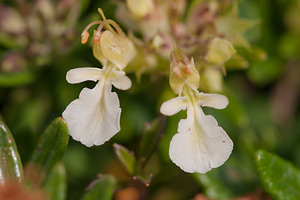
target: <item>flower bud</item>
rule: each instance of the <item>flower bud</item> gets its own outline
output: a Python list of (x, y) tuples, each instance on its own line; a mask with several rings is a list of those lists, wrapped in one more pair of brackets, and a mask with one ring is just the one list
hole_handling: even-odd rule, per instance
[(222, 91), (223, 87), (223, 77), (222, 72), (220, 69), (212, 67), (213, 66), (207, 66), (201, 75), (201, 86), (202, 86), (204, 90), (211, 92), (218, 92)]
[(81, 43), (84, 44), (87, 42), (89, 37), (89, 33), (87, 31), (83, 31), (81, 35)]
[(154, 8), (153, 1), (151, 0), (127, 0), (127, 5), (129, 9), (136, 17), (140, 17), (141, 18), (152, 12)]
[(157, 53), (158, 54), (162, 57), (168, 59), (172, 50), (172, 46), (174, 43), (174, 42), (173, 38), (166, 34), (160, 33), (161, 34), (156, 34), (153, 39), (151, 43), (151, 45)]
[(199, 83), (200, 77), (198, 72), (195, 66), (194, 61), (193, 59), (189, 60), (187, 56), (181, 51), (179, 51), (179, 52), (176, 50), (172, 52), (171, 53), (170, 75), (170, 85), (173, 91), (177, 94), (179, 94), (182, 90), (185, 85), (189, 86), (193, 89), (197, 89), (199, 87)]
[(227, 40), (219, 38), (214, 38), (210, 43), (208, 47), (208, 51), (205, 58), (210, 64), (217, 65), (221, 65), (223, 64), (230, 59), (232, 55), (236, 53), (236, 51), (230, 42)]
[(35, 5), (37, 10), (41, 15), (44, 19), (49, 20), (50, 20), (54, 19), (55, 15), (55, 10), (53, 5), (51, 1), (47, 0), (38, 0), (37, 2), (36, 0), (36, 5)]
[(108, 30), (103, 32), (100, 38), (100, 45), (101, 51), (103, 55), (107, 59), (121, 70), (126, 67), (128, 63), (132, 60), (136, 53), (133, 43), (124, 35), (119, 35)]

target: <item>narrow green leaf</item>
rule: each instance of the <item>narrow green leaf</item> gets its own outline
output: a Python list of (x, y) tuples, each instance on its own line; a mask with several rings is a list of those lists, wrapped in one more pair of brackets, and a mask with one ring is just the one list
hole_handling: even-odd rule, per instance
[(284, 160), (276, 155), (271, 153), (269, 153), (263, 150), (256, 151), (255, 158), (256, 165), (259, 177), (265, 190), (276, 200), (292, 200), (299, 199), (300, 195), (300, 170), (293, 165), (289, 162)]
[(148, 158), (153, 151), (157, 144), (159, 139), (160, 139), (160, 135), (158, 135), (162, 132), (160, 126), (161, 128), (162, 123), (165, 123), (165, 118), (156, 118), (156, 119), (151, 122), (152, 123), (147, 123), (145, 124), (141, 140), (138, 154), (139, 156), (139, 158), (144, 157), (144, 158)]
[(153, 174), (144, 172), (139, 172), (141, 173), (138, 173), (134, 176), (133, 177), (134, 180), (137, 180), (141, 182), (146, 186), (148, 186), (146, 187), (150, 186), (150, 182), (151, 184)]
[(18, 151), (13, 137), (9, 129), (8, 128), (0, 118), (0, 183), (5, 184), (7, 181), (16, 180), (19, 182), (23, 182), (23, 170), (22, 165)]
[(45, 184), (45, 189), (47, 193), (49, 200), (62, 200), (66, 199), (66, 171), (64, 165), (61, 163), (57, 163), (53, 168), (50, 173), (48, 178)]
[(133, 175), (135, 172), (136, 163), (136, 159), (133, 152), (131, 152), (123, 146), (118, 144), (114, 144), (113, 146), (116, 154), (121, 163), (122, 163), (128, 172)]
[(91, 183), (87, 190), (86, 194), (83, 196), (82, 200), (112, 200), (113, 198), (113, 194), (116, 187), (116, 181), (114, 177), (110, 175), (103, 175), (103, 176)]
[(46, 176), (50, 171), (53, 166), (59, 161), (61, 160), (67, 147), (69, 138), (68, 129), (66, 122), (62, 117), (57, 118), (48, 126), (39, 139), (37, 146), (34, 151), (31, 157), (29, 164), (29, 170), (27, 174), (29, 181), (34, 181), (34, 174), (41, 173), (39, 176), (45, 175), (45, 178), (47, 178)]
[(143, 163), (145, 162), (138, 162), (135, 157), (134, 152), (129, 151), (129, 150), (122, 146), (118, 144), (114, 144), (114, 149), (117, 156), (119, 160), (135, 181), (136, 180), (137, 180), (141, 182), (147, 186), (149, 186), (152, 179), (152, 174), (150, 173), (146, 173), (143, 169)]
[(35, 77), (34, 73), (31, 71), (27, 70), (25, 71), (14, 73), (1, 73), (0, 76), (0, 86), (3, 87), (12, 87), (20, 85), (28, 84), (34, 81)]

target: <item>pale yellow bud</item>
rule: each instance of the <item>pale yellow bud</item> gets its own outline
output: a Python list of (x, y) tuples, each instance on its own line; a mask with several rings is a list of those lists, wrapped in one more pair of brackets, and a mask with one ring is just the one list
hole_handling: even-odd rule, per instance
[(217, 68), (211, 67), (213, 66), (207, 66), (201, 75), (201, 84), (204, 88), (206, 90), (210, 92), (218, 92), (222, 91), (223, 87), (223, 78), (222, 71)]
[(148, 14), (152, 12), (154, 8), (153, 1), (151, 0), (127, 0), (127, 5), (130, 11), (137, 17), (143, 17)]
[(126, 67), (128, 63), (132, 60), (136, 53), (133, 43), (124, 35), (119, 35), (108, 30), (103, 32), (100, 38), (100, 46), (103, 56), (121, 70)]
[(236, 51), (230, 42), (227, 40), (219, 38), (214, 38), (210, 43), (208, 47), (208, 51), (205, 58), (207, 61), (208, 62), (213, 65), (221, 65), (223, 64), (230, 59), (232, 55), (236, 53)]
[(55, 15), (55, 9), (52, 3), (52, 1), (48, 0), (39, 0), (38, 2), (37, 0), (36, 7), (37, 9), (44, 18), (48, 20), (53, 19)]
[(155, 35), (152, 41), (152, 45), (154, 49), (159, 49), (164, 42), (161, 36), (162, 35), (156, 34), (158, 35)]

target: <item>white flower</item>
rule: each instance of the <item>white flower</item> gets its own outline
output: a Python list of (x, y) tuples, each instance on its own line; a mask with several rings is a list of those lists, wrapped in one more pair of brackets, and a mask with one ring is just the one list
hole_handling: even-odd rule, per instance
[(120, 118), (121, 110), (118, 97), (116, 93), (111, 91), (113, 85), (119, 89), (125, 90), (131, 88), (131, 81), (125, 74), (123, 71), (118, 71), (115, 69), (109, 70), (110, 68), (103, 69), (95, 68), (77, 68), (70, 70), (67, 74), (67, 81), (70, 83), (77, 83), (89, 80), (98, 82), (93, 89), (85, 88), (80, 92), (79, 98), (71, 102), (67, 107), (63, 113), (63, 116), (67, 122), (70, 134), (74, 139), (89, 147), (93, 145), (101, 145), (120, 131)]
[[(135, 49), (132, 43), (125, 35), (120, 28), (114, 21), (106, 19), (101, 9), (99, 11), (104, 21), (99, 20), (91, 23), (84, 30), (81, 35), (83, 44), (87, 42), (89, 35), (87, 31), (92, 25), (99, 24), (98, 29), (94, 31), (93, 40), (93, 54), (102, 64), (104, 68), (78, 68), (68, 71), (66, 78), (68, 82), (72, 84), (87, 81), (99, 81), (93, 89), (85, 88), (81, 91), (79, 98), (71, 102), (62, 114), (67, 123), (70, 135), (76, 140), (89, 147), (93, 145), (101, 145), (120, 131), (120, 118), (121, 110), (119, 100), (117, 94), (111, 91), (113, 84), (117, 89), (126, 90), (131, 87), (131, 82), (123, 70), (135, 55)], [(119, 32), (117, 34), (111, 26), (111, 25)], [(104, 26), (107, 30), (102, 32)]]
[(164, 115), (173, 115), (182, 110), (187, 110), (187, 119), (180, 120), (178, 127), (178, 133), (174, 135), (170, 143), (169, 154), (172, 161), (183, 170), (190, 173), (196, 172), (201, 173), (205, 173), (212, 169), (221, 166), (229, 157), (233, 148), (233, 143), (224, 130), (218, 124), (214, 117), (210, 115), (205, 115), (200, 106), (211, 107), (218, 109), (222, 109), (226, 107), (229, 102), (225, 96), (217, 94), (210, 94), (200, 93), (196, 90), (185, 87), (184, 96), (177, 97), (163, 103), (160, 110)]

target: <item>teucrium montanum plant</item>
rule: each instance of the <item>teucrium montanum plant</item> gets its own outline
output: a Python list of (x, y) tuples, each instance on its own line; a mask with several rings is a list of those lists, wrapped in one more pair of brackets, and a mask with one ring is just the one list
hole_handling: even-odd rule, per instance
[[(120, 116), (121, 110), (117, 94), (111, 91), (113, 85), (119, 89), (125, 90), (131, 88), (131, 82), (123, 70), (136, 54), (135, 48), (131, 41), (127, 38), (117, 23), (110, 19), (106, 19), (101, 9), (98, 10), (103, 19), (90, 23), (83, 31), (81, 35), (83, 44), (87, 42), (89, 36), (88, 29), (94, 25), (98, 25), (93, 35), (93, 54), (101, 63), (104, 68), (77, 68), (69, 71), (66, 78), (69, 83), (77, 83), (89, 80), (98, 82), (93, 89), (84, 88), (81, 92), (79, 98), (69, 104), (63, 114), (68, 126), (70, 134), (74, 139), (89, 147), (93, 145), (101, 145), (120, 131)], [(233, 147), (233, 143), (226, 133), (218, 124), (214, 117), (209, 115), (205, 115), (201, 108), (202, 106), (211, 107), (218, 109), (224, 109), (229, 102), (225, 96), (217, 94), (206, 94), (198, 91), (200, 80), (200, 75), (194, 64), (194, 60), (187, 57), (183, 50), (175, 48), (171, 53), (170, 85), (173, 90), (179, 96), (175, 98), (163, 103), (160, 110), (165, 115), (173, 115), (182, 110), (187, 110), (187, 119), (180, 120), (178, 127), (178, 132), (172, 139), (170, 146), (169, 153), (171, 160), (183, 170), (191, 173), (196, 172), (201, 173), (205, 173), (213, 168), (219, 167), (227, 160), (231, 153)], [(206, 59), (211, 63), (215, 65), (221, 65), (228, 60), (235, 51), (228, 41), (220, 38), (215, 38), (210, 46)]]
[(116, 22), (106, 18), (100, 8), (99, 12), (102, 16), (103, 20), (94, 21), (87, 26), (83, 31), (81, 35), (83, 44), (87, 42), (89, 36), (88, 29), (94, 25), (98, 25), (98, 29), (94, 30), (93, 39), (93, 54), (102, 64), (102, 69), (98, 68), (76, 68), (69, 71), (66, 77), (67, 81), (72, 84), (90, 80), (91, 81), (99, 81), (93, 89), (84, 88), (81, 92), (78, 99), (71, 102), (63, 112), (63, 116), (67, 122), (70, 134), (74, 139), (89, 147), (93, 145), (101, 145), (120, 131), (120, 118), (121, 110), (118, 97), (116, 93), (111, 91), (113, 86), (122, 90), (128, 90), (131, 86), (131, 82), (123, 70), (135, 55), (135, 49), (133, 45), (123, 32)]
[(222, 95), (201, 93), (197, 90), (199, 86), (199, 74), (195, 67), (193, 59), (189, 60), (184, 53), (175, 49), (171, 54), (170, 84), (172, 89), (179, 96), (163, 103), (160, 110), (164, 114), (169, 116), (175, 114), (181, 110), (187, 110), (187, 119), (180, 120), (178, 127), (178, 133), (173, 136), (170, 144), (169, 153), (171, 160), (184, 171), (191, 173), (196, 172), (201, 173), (205, 173), (212, 169), (221, 166), (229, 157), (232, 151), (233, 143), (224, 130), (218, 124), (214, 117), (210, 115), (205, 115), (201, 107), (212, 107), (218, 109), (226, 108), (228, 101), (226, 97)]

